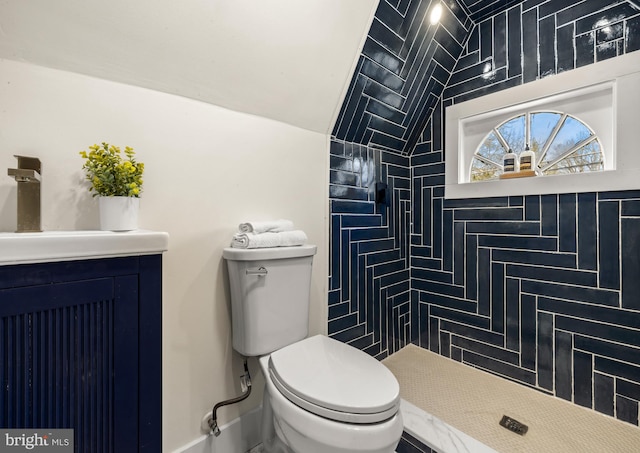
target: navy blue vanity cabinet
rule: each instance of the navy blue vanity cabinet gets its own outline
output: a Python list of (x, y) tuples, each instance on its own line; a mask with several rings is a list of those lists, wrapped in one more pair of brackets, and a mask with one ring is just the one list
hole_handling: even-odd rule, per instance
[(0, 421), (1, 428), (74, 428), (75, 452), (161, 452), (162, 300), (162, 255), (153, 255), (34, 264), (0, 266)]

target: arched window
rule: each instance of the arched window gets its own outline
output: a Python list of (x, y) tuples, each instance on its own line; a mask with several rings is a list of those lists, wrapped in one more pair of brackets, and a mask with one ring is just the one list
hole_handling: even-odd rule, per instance
[(536, 164), (534, 168), (537, 175), (554, 175), (604, 171), (604, 154), (600, 141), (591, 128), (574, 116), (564, 113), (552, 111), (531, 111), (510, 118), (497, 125), (488, 133), (475, 152), (471, 162), (470, 181), (474, 182), (498, 179), (503, 172), (503, 157), (510, 150), (518, 156), (528, 148), (534, 152)]

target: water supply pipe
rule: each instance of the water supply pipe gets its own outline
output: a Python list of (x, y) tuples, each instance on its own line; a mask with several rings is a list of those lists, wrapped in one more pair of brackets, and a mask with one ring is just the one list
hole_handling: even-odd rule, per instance
[(247, 362), (247, 357), (243, 358), (244, 370), (244, 375), (240, 376), (241, 381), (246, 387), (246, 391), (241, 396), (229, 399), (215, 404), (212, 410), (212, 414), (208, 424), (211, 431), (216, 437), (221, 433), (217, 423), (217, 410), (221, 407), (241, 402), (250, 396), (252, 384)]

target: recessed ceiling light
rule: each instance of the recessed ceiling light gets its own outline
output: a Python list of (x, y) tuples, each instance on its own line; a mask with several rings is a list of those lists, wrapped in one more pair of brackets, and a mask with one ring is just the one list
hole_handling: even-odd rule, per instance
[(442, 5), (438, 2), (433, 8), (430, 15), (430, 23), (433, 25), (437, 24), (440, 20), (442, 15)]

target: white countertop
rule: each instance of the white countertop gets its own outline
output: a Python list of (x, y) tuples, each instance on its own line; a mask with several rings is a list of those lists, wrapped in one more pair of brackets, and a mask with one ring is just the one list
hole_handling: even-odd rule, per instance
[(20, 264), (44, 262), (63, 261), (78, 259), (107, 258), (120, 256), (143, 255), (160, 253), (168, 250), (168, 233), (144, 230), (137, 230), (126, 232), (116, 232), (91, 230), (89, 231), (48, 231), (37, 233), (0, 233), (0, 265)]

